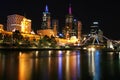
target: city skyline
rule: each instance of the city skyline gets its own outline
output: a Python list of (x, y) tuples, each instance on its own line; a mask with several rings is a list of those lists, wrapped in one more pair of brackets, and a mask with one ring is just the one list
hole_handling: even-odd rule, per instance
[[(85, 1), (81, 0), (81, 1), (78, 0), (74, 1), (70, 0), (62, 1), (54, 1), (56, 0), (49, 1), (51, 0), (47, 1), (43, 0), (44, 1), (26, 1), (22, 0), (18, 1), (12, 0), (11, 1), (7, 0), (5, 1), (1, 1), (0, 5), (0, 9), (2, 12), (0, 14), (0, 23), (2, 24), (6, 24), (7, 16), (13, 14), (19, 14), (24, 16), (32, 20), (32, 29), (36, 30), (39, 29), (40, 29), (42, 20), (42, 11), (43, 13), (46, 5), (47, 3), (49, 10), (49, 11), (51, 14), (51, 18), (54, 19), (58, 19), (59, 21), (59, 25), (61, 29), (64, 27), (65, 23), (65, 17), (68, 13), (69, 4), (71, 4), (72, 10), (72, 12), (73, 16), (82, 22), (83, 28), (82, 26), (83, 31), (88, 33), (93, 21), (97, 21), (99, 22), (99, 26), (101, 30), (103, 30), (105, 36), (115, 39), (119, 39), (120, 34), (119, 33), (119, 21), (118, 21), (120, 16), (119, 15), (119, 11), (118, 13), (119, 6), (117, 2), (110, 1), (94, 1), (96, 0), (89, 1)], [(113, 28), (114, 26), (114, 30)]]

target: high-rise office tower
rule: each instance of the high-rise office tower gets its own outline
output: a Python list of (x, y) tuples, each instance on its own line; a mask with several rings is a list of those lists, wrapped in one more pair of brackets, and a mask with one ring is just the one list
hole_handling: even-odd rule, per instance
[(72, 8), (70, 3), (69, 5), (69, 13), (70, 14), (66, 15), (66, 19), (65, 24), (67, 27), (68, 25), (71, 30), (73, 26), (73, 20), (74, 18), (72, 14)]
[(81, 21), (78, 21), (78, 25), (77, 30), (78, 28), (77, 33), (77, 37), (80, 43), (81, 41), (81, 37), (82, 25)]
[(90, 32), (90, 37), (92, 37), (91, 40), (93, 37), (93, 45), (94, 43), (101, 44), (99, 43), (103, 42), (103, 32), (100, 30), (98, 24), (99, 26), (98, 22), (93, 22), (93, 26), (92, 24)]
[(41, 28), (44, 29), (50, 29), (51, 27), (51, 18), (50, 20), (51, 16), (50, 18), (50, 13), (48, 9), (48, 6), (46, 5), (44, 13), (43, 11), (42, 23)]
[(68, 9), (69, 13), (70, 14), (66, 15), (65, 26), (63, 30), (63, 35), (64, 33), (65, 38), (70, 38), (72, 34), (73, 25), (73, 21), (74, 17), (73, 18), (72, 11), (71, 4), (69, 4), (69, 11)]
[(7, 31), (10, 31), (11, 32), (15, 30), (19, 30), (21, 32), (26, 33), (30, 33), (31, 31), (31, 20), (26, 18), (23, 16), (16, 14), (11, 15), (7, 16)]
[(93, 22), (92, 26), (89, 27), (91, 28), (90, 33), (91, 35), (98, 34), (99, 26), (98, 27), (98, 22)]
[(78, 21), (79, 20), (75, 19), (74, 18), (73, 23), (71, 31), (71, 36), (76, 36), (77, 38), (78, 26)]

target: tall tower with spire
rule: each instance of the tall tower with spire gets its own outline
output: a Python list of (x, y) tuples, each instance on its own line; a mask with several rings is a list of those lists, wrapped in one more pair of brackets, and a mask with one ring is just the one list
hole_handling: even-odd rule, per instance
[(70, 3), (69, 6), (68, 10), (69, 12), (67, 16), (66, 14), (66, 26), (69, 26), (70, 29), (72, 29), (73, 21), (72, 8)]
[(44, 29), (50, 29), (51, 27), (51, 20), (50, 13), (48, 9), (48, 6), (46, 4), (45, 11), (43, 12), (42, 23), (41, 28)]
[(66, 15), (65, 24), (65, 26), (63, 30), (63, 35), (64, 33), (65, 38), (69, 39), (72, 35), (73, 24), (73, 20), (74, 18), (72, 14), (72, 9), (71, 4), (69, 4), (68, 13), (68, 15)]

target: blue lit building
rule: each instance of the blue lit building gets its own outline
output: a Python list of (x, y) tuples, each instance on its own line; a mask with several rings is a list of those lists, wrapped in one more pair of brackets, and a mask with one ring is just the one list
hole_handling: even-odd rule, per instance
[(51, 20), (50, 13), (48, 9), (48, 6), (46, 4), (45, 11), (43, 13), (42, 22), (41, 29), (50, 29), (51, 27)]

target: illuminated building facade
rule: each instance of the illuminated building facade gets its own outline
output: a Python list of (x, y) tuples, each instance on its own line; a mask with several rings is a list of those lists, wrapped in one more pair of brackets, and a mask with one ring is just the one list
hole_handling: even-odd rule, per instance
[(43, 21), (42, 19), (41, 29), (39, 30), (37, 30), (37, 34), (41, 36), (46, 36), (44, 35), (50, 36), (48, 37), (55, 36), (53, 37), (57, 36), (57, 30), (58, 24), (58, 20), (54, 19), (53, 21), (52, 19), (52, 28), (51, 25), (51, 21), (50, 12), (48, 11), (48, 7), (46, 4), (45, 11), (44, 13), (43, 11), (43, 18), (42, 16)]
[(51, 27), (51, 22), (50, 17), (51, 19), (50, 14), (50, 13), (48, 9), (48, 6), (46, 4), (45, 11), (46, 12), (43, 12), (42, 22), (41, 29), (50, 29)]
[(90, 26), (91, 30), (90, 28), (90, 35), (89, 33), (88, 38), (86, 38), (83, 44), (89, 43), (90, 44), (94, 45), (95, 44), (99, 45), (103, 45), (103, 41), (104, 43), (103, 38), (107, 39), (106, 38), (106, 37), (103, 36), (103, 32), (99, 29), (98, 22), (93, 22), (92, 26)]
[(70, 4), (69, 7), (69, 13), (70, 14), (66, 15), (66, 19), (65, 23), (67, 24), (64, 25), (69, 26), (70, 29), (72, 29), (73, 20), (72, 9)]
[(10, 31), (11, 32), (15, 30), (19, 30), (21, 32), (26, 33), (30, 33), (31, 31), (31, 20), (28, 19), (23, 16), (16, 14), (11, 15), (7, 16), (7, 31)]
[(51, 29), (45, 29), (43, 30), (37, 30), (37, 34), (41, 36), (46, 36), (47, 34), (48, 37), (55, 36), (54, 33), (55, 32)]
[(15, 14), (7, 16), (7, 31), (10, 31), (11, 32), (16, 29), (17, 30), (21, 30), (21, 22), (23, 19), (25, 17), (17, 14)]
[(103, 31), (99, 29), (99, 25), (98, 27), (99, 23), (97, 22), (93, 22), (93, 25), (91, 27), (91, 32), (90, 30), (91, 35), (97, 35), (99, 41), (102, 42), (103, 42)]
[(90, 33), (91, 35), (98, 34), (99, 27), (98, 26), (98, 22), (93, 22), (93, 25), (89, 27), (91, 28)]
[(69, 13), (70, 14), (66, 15), (65, 26), (63, 30), (63, 35), (64, 33), (65, 38), (70, 38), (71, 36), (73, 25), (73, 20), (74, 18), (72, 14), (72, 9), (70, 4), (69, 7)]
[(72, 36), (76, 36), (76, 39), (77, 37), (79, 41), (81, 38), (81, 30), (82, 26), (81, 22), (74, 18), (72, 14), (72, 9), (70, 4), (69, 6), (69, 13), (66, 17), (65, 23), (65, 27), (63, 29), (63, 35), (64, 35), (66, 39), (70, 39)]
[(3, 26), (4, 25), (0, 24), (0, 32), (3, 31), (4, 31)]
[(21, 32), (26, 33), (31, 33), (31, 20), (26, 18), (22, 18), (24, 19), (21, 21)]
[(55, 36), (57, 36), (58, 28), (58, 20), (57, 19), (53, 19), (52, 22), (53, 31)]
[(78, 21), (77, 25), (78, 24), (77, 30), (78, 28), (77, 33), (77, 37), (79, 41), (79, 43), (81, 43), (81, 39), (82, 41), (81, 36), (82, 32), (81, 34), (82, 30), (82, 25), (81, 21)]

